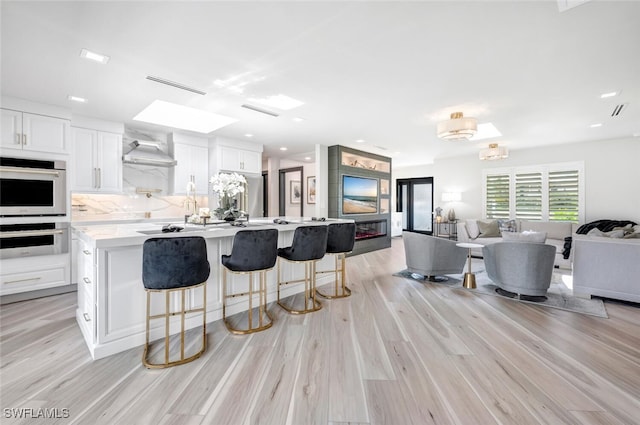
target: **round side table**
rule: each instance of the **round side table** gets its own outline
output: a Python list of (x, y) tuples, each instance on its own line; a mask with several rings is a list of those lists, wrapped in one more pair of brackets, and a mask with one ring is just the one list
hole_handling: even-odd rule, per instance
[(480, 244), (470, 243), (457, 243), (456, 246), (468, 249), (468, 272), (464, 274), (463, 287), (465, 288), (472, 289), (476, 288), (475, 274), (472, 273), (471, 266), (471, 249), (477, 248), (481, 248), (484, 246)]

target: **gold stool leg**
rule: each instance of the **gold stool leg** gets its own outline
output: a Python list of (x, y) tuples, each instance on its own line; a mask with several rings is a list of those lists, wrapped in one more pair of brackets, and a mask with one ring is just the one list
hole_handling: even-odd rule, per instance
[[(230, 271), (231, 273), (240, 274), (249, 274), (249, 287), (247, 292), (241, 293), (228, 293), (226, 275), (228, 271), (225, 267), (223, 278), (223, 294), (224, 298), (223, 309), (223, 320), (227, 328), (231, 333), (236, 334), (243, 335), (265, 330), (271, 327), (273, 323), (273, 319), (266, 308), (266, 303), (267, 299), (266, 292), (266, 274), (267, 270), (259, 270), (259, 285), (258, 292), (259, 298), (258, 312), (258, 325), (254, 327), (253, 312), (254, 283), (254, 272), (236, 272)], [(247, 312), (248, 318), (246, 329), (236, 328), (226, 317), (226, 299), (239, 296), (248, 296), (249, 308)], [(265, 324), (264, 316), (267, 315), (268, 321)]]
[[(179, 288), (167, 290), (146, 290), (147, 294), (147, 310), (145, 340), (145, 344), (142, 361), (145, 367), (151, 369), (165, 368), (190, 362), (200, 357), (206, 349), (206, 281), (198, 285), (186, 288)], [(200, 351), (185, 359), (184, 351), (185, 327), (186, 314), (196, 313), (202, 312), (203, 321), (202, 344)], [(150, 319), (164, 319), (165, 330), (164, 341), (164, 363), (151, 363), (148, 358), (150, 345), (149, 346), (150, 323)], [(170, 361), (169, 348), (170, 326), (170, 316), (181, 314), (180, 345), (180, 360)], [(186, 290), (194, 290), (201, 286), (203, 287), (203, 304), (202, 308), (186, 309), (184, 294)], [(151, 301), (150, 303), (151, 292), (164, 292), (165, 298), (165, 309), (163, 314), (155, 315), (151, 315)], [(180, 312), (171, 312), (170, 305), (170, 293), (181, 291)]]
[(280, 286), (283, 285), (304, 281), (305, 286), (304, 293), (304, 308), (299, 310), (286, 305), (281, 301), (278, 293), (278, 304), (290, 314), (305, 314), (319, 310), (322, 308), (322, 304), (315, 296), (316, 289), (315, 288), (315, 278), (316, 272), (315, 265), (318, 260), (310, 260), (308, 261), (291, 261), (295, 263), (304, 263), (305, 271), (305, 275), (304, 279), (285, 282), (280, 282), (280, 275), (278, 275), (278, 292)]
[(335, 277), (335, 286), (333, 294), (328, 294), (320, 290), (316, 290), (317, 294), (322, 297), (328, 299), (344, 298), (351, 295), (351, 289), (346, 286), (346, 253), (340, 253), (335, 255), (335, 265), (334, 270), (322, 271), (317, 273), (329, 273), (333, 272)]

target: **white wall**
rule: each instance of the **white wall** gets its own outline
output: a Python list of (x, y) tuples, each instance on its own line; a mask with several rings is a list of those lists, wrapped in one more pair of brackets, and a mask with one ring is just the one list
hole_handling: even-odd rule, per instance
[[(434, 177), (434, 206), (440, 206), (445, 212), (454, 207), (457, 218), (473, 218), (482, 217), (482, 169), (580, 161), (584, 161), (585, 185), (585, 223), (601, 219), (614, 219), (640, 221), (640, 190), (637, 185), (640, 180), (640, 140), (631, 137), (621, 139), (567, 144), (530, 149), (512, 150), (508, 159), (499, 161), (480, 161), (476, 155), (471, 155), (441, 159), (427, 165), (393, 169), (394, 182), (392, 202), (395, 202), (395, 179), (414, 177)], [(461, 202), (445, 203), (441, 201), (442, 192), (454, 192), (462, 192)]]

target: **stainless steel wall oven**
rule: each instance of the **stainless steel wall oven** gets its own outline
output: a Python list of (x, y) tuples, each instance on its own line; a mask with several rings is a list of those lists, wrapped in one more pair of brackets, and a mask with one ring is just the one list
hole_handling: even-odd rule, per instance
[(0, 217), (56, 216), (65, 216), (67, 212), (66, 177), (66, 162), (58, 160), (53, 161), (19, 158), (0, 157)]
[(69, 223), (22, 223), (20, 224), (6, 224), (0, 225), (0, 259), (17, 258), (44, 255), (52, 255), (69, 253)]

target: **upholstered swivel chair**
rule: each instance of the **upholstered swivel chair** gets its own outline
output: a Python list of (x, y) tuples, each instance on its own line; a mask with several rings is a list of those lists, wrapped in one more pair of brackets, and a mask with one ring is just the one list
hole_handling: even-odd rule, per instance
[[(322, 304), (316, 298), (316, 265), (317, 261), (323, 258), (326, 252), (327, 240), (327, 225), (319, 225), (317, 226), (300, 226), (295, 230), (291, 247), (278, 248), (278, 279), (277, 296), (278, 304), (289, 313), (294, 314), (304, 314), (316, 311), (322, 309)], [(305, 285), (304, 298), (304, 304), (303, 308), (297, 308), (285, 304), (280, 297), (280, 293), (281, 287), (293, 283), (302, 282), (303, 280)], [(305, 277), (302, 279), (283, 281), (281, 274), (281, 261), (304, 264), (305, 270)]]
[(335, 264), (334, 269), (330, 270), (319, 271), (318, 273), (334, 273), (334, 287), (333, 293), (329, 293), (317, 290), (317, 294), (327, 299), (347, 297), (351, 295), (351, 290), (346, 285), (346, 254), (352, 251), (355, 243), (356, 227), (355, 223), (336, 223), (328, 225), (327, 245), (326, 254), (333, 254), (335, 258)]
[(403, 232), (402, 237), (404, 242), (406, 263), (408, 271), (427, 277), (431, 281), (443, 281), (448, 279), (442, 275), (449, 274), (458, 274), (462, 273), (467, 259), (467, 250), (457, 246), (455, 242), (450, 240), (413, 232)]
[[(147, 239), (143, 245), (142, 281), (146, 292), (146, 336), (142, 362), (146, 368), (164, 368), (182, 364), (195, 360), (204, 353), (206, 346), (206, 283), (210, 273), (210, 267), (207, 257), (206, 241), (201, 237), (166, 237)], [(202, 313), (202, 342), (200, 350), (189, 357), (185, 357), (185, 322), (186, 314)], [(154, 319), (164, 319), (164, 363), (152, 363), (148, 358), (150, 346), (149, 342), (150, 322)], [(176, 360), (170, 360), (170, 317), (180, 315), (180, 358)], [(202, 308), (186, 308), (185, 291), (195, 291), (202, 286), (203, 289)], [(151, 315), (151, 293), (164, 293), (164, 313)], [(171, 311), (172, 302), (181, 306), (178, 310)], [(177, 297), (172, 296), (178, 292), (180, 296), (177, 304)]]
[(519, 242), (500, 242), (485, 246), (482, 251), (487, 275), (503, 292), (496, 290), (501, 294), (510, 296), (545, 297), (551, 282), (556, 252), (556, 247), (541, 243)]
[[(272, 326), (273, 320), (267, 309), (266, 273), (274, 267), (277, 259), (277, 252), (278, 230), (274, 229), (264, 229), (260, 230), (242, 230), (235, 234), (231, 255), (222, 255), (221, 260), (223, 267), (223, 320), (228, 330), (235, 334), (247, 334), (267, 329)], [(248, 296), (248, 316), (246, 328), (242, 329), (234, 326), (227, 318), (227, 300), (234, 297)], [(229, 272), (237, 274), (247, 274), (249, 279), (248, 292), (230, 293), (227, 278)], [(254, 290), (254, 272), (259, 273), (258, 302), (257, 313), (258, 319), (256, 325), (254, 321), (253, 308)]]

